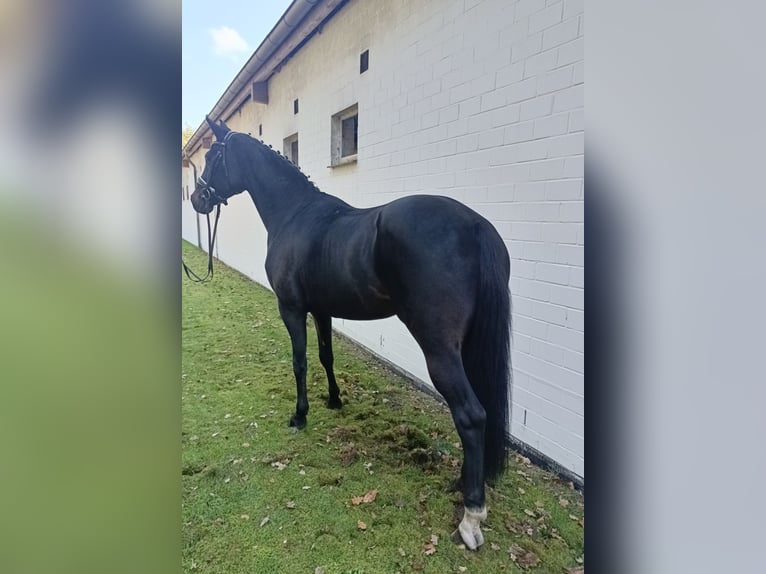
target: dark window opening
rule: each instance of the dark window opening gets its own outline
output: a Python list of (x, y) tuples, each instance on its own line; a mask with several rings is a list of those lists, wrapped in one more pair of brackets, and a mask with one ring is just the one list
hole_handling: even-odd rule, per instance
[(369, 66), (369, 50), (366, 50), (360, 54), (360, 74), (368, 70)]
[(358, 134), (358, 115), (354, 115), (341, 121), (341, 157), (353, 155), (357, 154)]
[(283, 152), (284, 156), (297, 166), (299, 163), (299, 146), (298, 133), (288, 137), (283, 140)]
[(203, 148), (208, 149), (210, 149), (212, 144), (212, 136), (206, 136), (202, 138), (202, 140)]
[(262, 136), (262, 132), (263, 132), (262, 128), (262, 124), (259, 124), (259, 136)]
[(294, 102), (294, 114), (297, 114), (299, 110), (299, 103), (298, 99), (295, 99)]

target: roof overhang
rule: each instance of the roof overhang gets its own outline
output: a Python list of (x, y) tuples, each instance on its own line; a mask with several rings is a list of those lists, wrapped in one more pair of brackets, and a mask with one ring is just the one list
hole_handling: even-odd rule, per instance
[[(294, 0), (274, 27), (244, 65), (208, 114), (212, 119), (225, 121), (250, 99), (264, 104), (268, 104), (268, 81), (275, 72), (316, 33), (321, 31), (323, 24), (333, 16), (348, 0)], [(201, 144), (203, 137), (211, 131), (204, 119), (182, 150), (182, 155), (187, 157), (194, 153)]]

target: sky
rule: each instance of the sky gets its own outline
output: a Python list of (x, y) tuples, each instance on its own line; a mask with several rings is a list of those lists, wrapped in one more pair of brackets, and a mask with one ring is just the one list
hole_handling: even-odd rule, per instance
[(182, 7), (183, 70), (182, 91), (182, 128), (188, 125), (194, 129), (198, 127), (248, 59), (275, 25), (293, 0), (184, 0)]

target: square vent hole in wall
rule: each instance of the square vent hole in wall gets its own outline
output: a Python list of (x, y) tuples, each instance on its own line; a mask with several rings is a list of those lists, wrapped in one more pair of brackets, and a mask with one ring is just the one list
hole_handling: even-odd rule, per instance
[(298, 132), (288, 137), (283, 140), (283, 152), (284, 156), (297, 166), (299, 165), (298, 154)]
[(332, 116), (331, 121), (332, 132), (331, 151), (331, 167), (356, 162), (358, 149), (358, 105), (356, 104)]

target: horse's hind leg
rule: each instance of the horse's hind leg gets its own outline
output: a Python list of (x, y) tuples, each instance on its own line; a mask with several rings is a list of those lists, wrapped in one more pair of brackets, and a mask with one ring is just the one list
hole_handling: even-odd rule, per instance
[(467, 547), (474, 550), (484, 543), (484, 538), (480, 528), (481, 521), (486, 519), (484, 483), (484, 437), (486, 414), (475, 395), (465, 374), (459, 351), (450, 349), (446, 346), (433, 350), (424, 349), (428, 370), (435, 387), (446, 400), (452, 414), (455, 425), (463, 446), (464, 458), (462, 470), (462, 483), (465, 509), (464, 516), (458, 528), (460, 535)]
[(307, 398), (306, 375), (307, 368), (306, 355), (306, 323), (307, 313), (298, 311), (286, 307), (279, 303), (279, 312), (286, 326), (291, 339), (293, 360), (293, 369), (296, 382), (297, 392), (296, 410), (289, 423), (291, 427), (303, 428), (306, 424), (306, 417), (309, 407)]
[(331, 317), (327, 316), (317, 316), (312, 314), (315, 324), (318, 338), (319, 356), (320, 361), (327, 375), (329, 397), (327, 403), (327, 407), (331, 409), (338, 409), (342, 407), (342, 402), (339, 395), (339, 389), (335, 378), (333, 366), (334, 357), (332, 347), (332, 338)]

